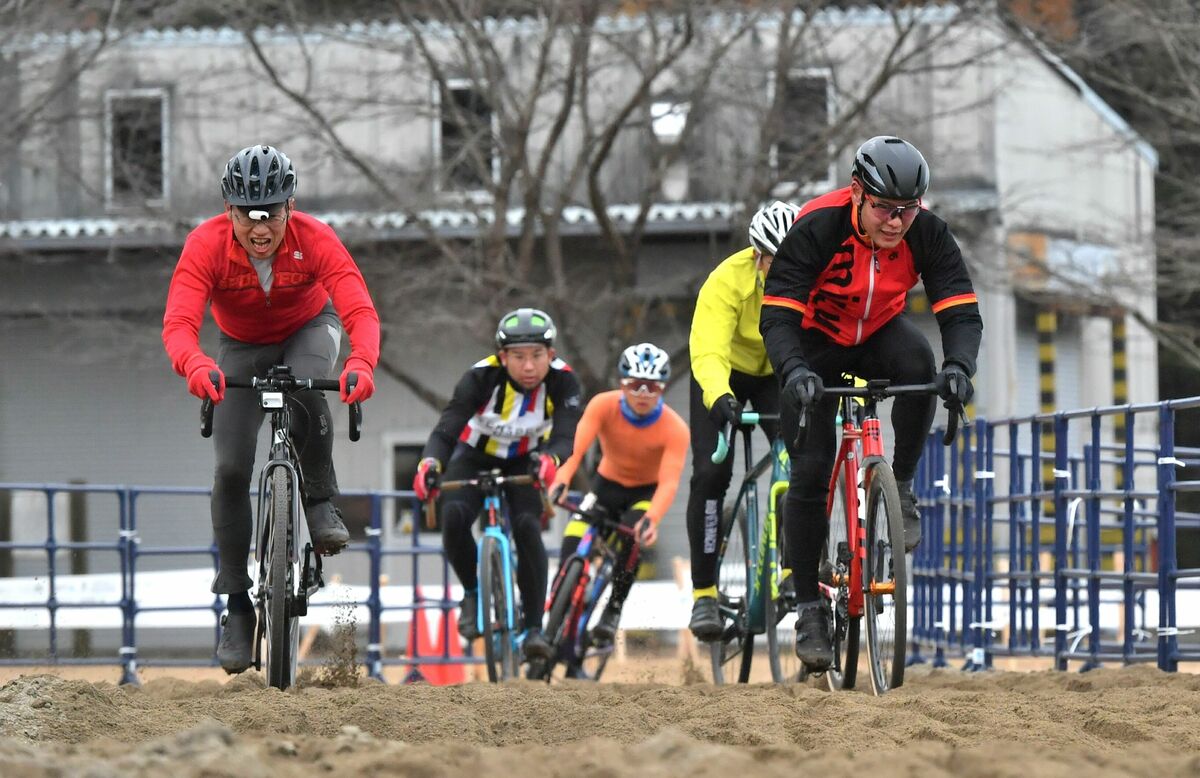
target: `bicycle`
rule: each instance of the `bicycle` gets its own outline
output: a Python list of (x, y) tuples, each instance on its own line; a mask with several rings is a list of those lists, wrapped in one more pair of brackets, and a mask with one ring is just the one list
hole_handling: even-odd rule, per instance
[[(826, 387), (824, 395), (838, 397), (842, 437), (828, 489), (827, 510), (829, 527), (818, 574), (821, 594), (829, 600), (834, 661), (826, 676), (830, 690), (854, 689), (857, 681), (862, 620), (866, 616), (867, 658), (873, 693), (878, 696), (903, 684), (907, 635), (907, 556), (894, 550), (904, 548), (904, 531), (896, 479), (883, 454), (882, 430), (876, 407), (881, 400), (902, 395), (937, 393), (936, 384), (890, 386), (887, 379), (874, 379), (856, 386)], [(942, 443), (950, 446), (957, 434), (962, 408), (945, 404), (951, 411)], [(809, 413), (807, 408), (801, 421), (801, 430)]]
[(599, 681), (614, 647), (611, 641), (600, 643), (593, 638), (592, 621), (595, 613), (602, 613), (611, 589), (622, 543), (633, 543), (624, 570), (631, 575), (636, 570), (640, 552), (636, 529), (623, 524), (606, 509), (597, 505), (586, 507), (561, 501), (556, 503), (589, 524), (573, 554), (560, 562), (548, 599), (545, 635), (553, 650), (552, 659), (531, 663), (529, 678), (550, 681), (555, 665), (561, 662), (567, 667), (567, 676)]
[[(712, 461), (718, 465), (726, 459), (738, 428), (743, 430), (743, 453), (747, 469), (731, 510), (724, 511), (718, 537), (718, 606), (723, 616), (725, 628), (721, 638), (710, 644), (714, 683), (726, 683), (726, 668), (739, 658), (738, 683), (748, 683), (753, 656), (755, 636), (766, 633), (772, 680), (780, 683), (796, 679), (798, 662), (785, 647), (780, 651), (779, 626), (794, 608), (793, 598), (779, 589), (784, 573), (780, 552), (782, 541), (781, 509), (789, 481), (788, 453), (781, 437), (776, 435), (769, 452), (755, 463), (752, 452), (751, 427), (763, 421), (778, 421), (779, 415), (743, 411), (739, 427), (726, 427), (718, 438)], [(769, 498), (765, 516), (760, 513), (758, 480), (770, 470)]]
[[(443, 492), (474, 486), (484, 493), (484, 501), (479, 515), (484, 533), (478, 547), (479, 595), (477, 599), (477, 628), (483, 639), (489, 681), (497, 682), (518, 677), (523, 632), (516, 628), (516, 614), (521, 612), (514, 584), (515, 550), (508, 521), (503, 487), (534, 484), (537, 479), (531, 475), (504, 476), (498, 468), (480, 472), (476, 477), (442, 482), (438, 488)], [(437, 527), (435, 500), (428, 500), (425, 519), (429, 528)]]
[[(299, 639), (299, 618), (307, 615), (310, 598), (324, 585), (321, 556), (314, 551), (302, 513), (303, 477), (296, 448), (289, 431), (291, 420), (289, 402), (297, 402), (288, 396), (298, 391), (315, 390), (340, 391), (338, 380), (296, 378), (286, 364), (271, 367), (266, 376), (249, 379), (226, 378), (226, 388), (258, 390), (260, 407), (271, 416), (270, 450), (259, 476), (258, 507), (254, 532), (257, 573), (254, 669), (261, 670), (263, 666), (263, 642), (266, 646), (267, 683), (281, 690), (287, 689), (295, 680)], [(354, 442), (360, 439), (361, 405), (356, 402), (349, 406), (349, 439)], [(201, 409), (201, 435), (206, 438), (212, 435), (213, 401), (205, 399)], [(351, 390), (356, 381), (353, 375), (347, 380)]]

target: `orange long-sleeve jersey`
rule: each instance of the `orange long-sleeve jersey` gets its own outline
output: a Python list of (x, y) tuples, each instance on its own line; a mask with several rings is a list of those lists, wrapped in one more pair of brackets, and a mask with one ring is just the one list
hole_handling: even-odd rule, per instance
[(657, 484), (650, 506), (645, 515), (656, 523), (662, 519), (675, 497), (690, 442), (689, 428), (679, 415), (668, 406), (664, 406), (658, 420), (644, 427), (636, 427), (623, 416), (620, 406), (621, 390), (614, 390), (598, 394), (590, 400), (576, 429), (572, 455), (557, 472), (556, 483), (569, 484), (591, 444), (599, 437), (602, 455), (598, 468), (600, 476), (627, 487)]

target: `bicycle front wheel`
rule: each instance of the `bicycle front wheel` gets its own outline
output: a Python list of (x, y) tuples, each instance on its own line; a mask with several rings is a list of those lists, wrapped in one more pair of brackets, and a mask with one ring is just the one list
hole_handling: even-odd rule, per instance
[(512, 625), (509, 619), (510, 602), (509, 597), (510, 588), (506, 579), (502, 546), (496, 538), (484, 535), (481, 546), (481, 560), (479, 578), (479, 592), (483, 617), (483, 636), (486, 663), (489, 681), (494, 682), (510, 679), (516, 675), (516, 658), (513, 644)]
[(795, 597), (779, 590), (779, 585), (783, 579), (783, 559), (786, 540), (786, 531), (783, 525), (783, 505), (786, 495), (785, 491), (778, 495), (775, 503), (776, 561), (771, 583), (772, 591), (766, 602), (766, 622), (768, 650), (773, 681), (777, 683), (798, 683), (805, 679), (801, 664), (794, 651), (795, 629)]
[(569, 560), (558, 579), (548, 612), (546, 627), (544, 634), (552, 649), (551, 660), (535, 660), (530, 663), (529, 678), (549, 680), (555, 665), (569, 645), (571, 638), (570, 617), (573, 612), (572, 608), (583, 570), (583, 562), (580, 558), (574, 557)]
[(575, 651), (579, 659), (583, 677), (593, 681), (599, 681), (615, 647), (613, 641), (598, 641), (593, 638), (592, 629), (599, 620), (607, 607), (612, 595), (614, 575), (614, 563), (610, 560), (605, 560), (599, 566), (592, 580), (585, 584), (588, 588), (583, 599), (582, 606), (573, 616), (579, 620), (578, 629), (582, 634), (576, 636)]
[(718, 602), (724, 625), (723, 636), (710, 644), (711, 660), (714, 683), (723, 684), (734, 678), (734, 667), (738, 668), (736, 676), (739, 683), (748, 683), (753, 653), (754, 635), (749, 629), (748, 612), (749, 585), (753, 562), (749, 557), (748, 535), (744, 504), (739, 501), (736, 515), (726, 514), (721, 527), (718, 561)]
[(276, 467), (271, 476), (270, 514), (268, 524), (270, 528), (269, 549), (270, 557), (267, 562), (265, 625), (268, 685), (283, 690), (292, 685), (296, 674), (299, 622), (298, 617), (292, 615), (296, 577), (294, 545), (294, 531), (295, 523), (292, 513), (291, 483), (287, 471), (281, 467)]
[(903, 684), (907, 635), (907, 576), (903, 524), (895, 476), (887, 464), (880, 462), (872, 466), (869, 473), (870, 484), (867, 500), (866, 556), (863, 569), (864, 609), (867, 625), (867, 644), (873, 691), (877, 695)]
[(857, 585), (851, 578), (851, 556), (847, 527), (859, 527), (858, 518), (851, 511), (848, 488), (857, 488), (847, 482), (845, 469), (840, 469), (828, 518), (828, 531), (818, 576), (824, 586), (823, 595), (829, 597), (834, 619), (832, 637), (834, 652), (834, 666), (826, 673), (827, 683), (832, 691), (853, 689), (856, 684), (859, 659), (861, 616), (849, 614), (850, 587)]

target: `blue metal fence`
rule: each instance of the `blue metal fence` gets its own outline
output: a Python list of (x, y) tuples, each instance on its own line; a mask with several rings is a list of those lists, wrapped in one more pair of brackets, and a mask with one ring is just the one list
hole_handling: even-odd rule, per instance
[[(0, 553), (15, 551), (45, 552), (47, 599), (29, 601), (0, 598), (0, 612), (28, 609), (46, 609), (49, 617), (49, 646), (46, 655), (0, 658), (0, 665), (61, 664), (118, 664), (121, 669), (121, 683), (136, 683), (138, 664), (162, 666), (194, 666), (205, 663), (194, 658), (139, 657), (137, 646), (137, 621), (140, 614), (163, 612), (202, 611), (212, 612), (213, 639), (206, 663), (216, 666), (215, 646), (219, 637), (219, 618), (225, 606), (221, 597), (213, 595), (207, 603), (190, 604), (146, 605), (138, 600), (139, 561), (149, 557), (208, 556), (215, 571), (218, 553), (214, 542), (203, 545), (146, 545), (139, 535), (139, 502), (146, 496), (156, 495), (209, 497), (209, 488), (49, 483), (0, 483), (0, 492), (35, 492), (45, 497), (46, 529), (44, 542), (0, 541)], [(434, 585), (444, 593), (450, 590), (450, 569), (443, 553), (439, 536), (433, 544), (424, 539), (415, 521), (387, 545), (382, 542), (385, 501), (395, 501), (397, 508), (412, 507), (414, 516), (420, 516), (420, 505), (411, 491), (377, 491), (347, 490), (342, 493), (346, 498), (363, 497), (369, 499), (369, 518), (365, 541), (350, 544), (337, 559), (363, 554), (367, 570), (365, 599), (310, 605), (314, 608), (365, 607), (368, 613), (365, 661), (369, 676), (382, 680), (384, 665), (411, 665), (410, 679), (421, 678), (417, 664), (470, 664), (482, 661), (468, 653), (459, 657), (450, 653), (450, 619), (442, 618), (441, 656), (385, 656), (381, 640), (385, 612), (436, 609), (447, 615), (458, 603), (443, 596), (437, 599), (422, 596), (421, 558), (436, 557), (440, 575)], [(60, 551), (113, 551), (119, 560), (120, 599), (110, 601), (62, 601), (57, 588), (63, 574)], [(80, 657), (61, 654), (59, 614), (63, 609), (108, 608), (120, 610), (121, 645), (116, 656)], [(58, 510), (56, 496), (65, 493), (112, 495), (117, 505), (119, 531), (117, 540), (102, 542), (75, 542), (57, 538)], [(385, 603), (383, 599), (383, 558), (391, 556), (407, 557), (411, 562), (412, 603)], [(413, 630), (427, 628), (423, 620), (417, 618)]]
[[(976, 419), (949, 450), (941, 445), (939, 431), (932, 434), (915, 483), (923, 514), (925, 542), (914, 553), (911, 610), (911, 660), (946, 664), (949, 657), (964, 657), (966, 668), (989, 668), (996, 656), (1045, 657), (1064, 670), (1075, 660), (1084, 670), (1104, 662), (1154, 662), (1163, 670), (1175, 670), (1180, 661), (1200, 660), (1200, 649), (1179, 645), (1181, 612), (1187, 624), (1200, 622), (1200, 569), (1179, 569), (1176, 557), (1176, 530), (1200, 525), (1200, 514), (1177, 510), (1177, 495), (1200, 490), (1200, 481), (1176, 481), (1176, 467), (1200, 464), (1200, 450), (1175, 447), (1176, 415), (1200, 407), (1200, 397), (1152, 404), (1091, 409), (994, 421)], [(1, 658), (0, 664), (92, 663), (120, 665), (122, 682), (136, 682), (138, 664), (198, 664), (197, 660), (138, 657), (138, 616), (145, 613), (186, 610), (212, 612), (213, 664), (222, 602), (219, 597), (194, 605), (152, 605), (139, 600), (139, 562), (149, 557), (205, 555), (216, 565), (215, 545), (143, 545), (139, 533), (139, 507), (146, 496), (207, 497), (208, 489), (74, 484), (0, 483), (0, 490), (42, 493), (46, 500), (46, 533), (44, 542), (0, 541), (0, 552), (46, 552), (46, 599), (0, 601), (0, 612), (44, 608), (49, 618), (49, 649), (45, 656)], [(434, 608), (446, 615), (458, 604), (447, 598), (452, 578), (438, 538), (429, 543), (418, 530), (419, 507), (409, 491), (352, 491), (345, 496), (369, 499), (369, 520), (365, 541), (353, 543), (343, 554), (365, 556), (367, 596), (359, 601), (339, 604), (365, 607), (368, 616), (365, 661), (369, 675), (381, 679), (384, 665), (411, 665), (410, 677), (418, 676), (417, 664), (474, 663), (478, 659), (449, 653), (454, 631), (449, 618), (442, 619), (442, 656), (384, 656), (382, 628), (387, 612)], [(79, 604), (59, 597), (60, 551), (112, 552), (116, 555), (121, 594), (116, 600)], [(121, 645), (115, 656), (78, 658), (60, 653), (59, 614), (65, 608), (119, 608)], [(116, 503), (118, 538), (104, 541), (61, 540), (56, 534), (56, 495), (79, 492), (112, 496)], [(385, 558), (396, 555), (411, 561), (412, 603), (385, 603), (381, 578)], [(413, 508), (412, 526), (384, 543), (383, 522), (389, 500), (395, 509)], [(421, 560), (435, 555), (440, 598), (421, 597)], [(1128, 440), (1111, 444), (1113, 418), (1122, 416)], [(1043, 432), (1053, 431), (1053, 450), (1042, 451)], [(1135, 445), (1135, 439), (1157, 440), (1157, 445)]]
[[(1180, 661), (1200, 659), (1200, 650), (1180, 648), (1180, 609), (1195, 623), (1199, 600), (1190, 596), (1200, 581), (1200, 570), (1178, 568), (1175, 537), (1178, 529), (1200, 527), (1200, 515), (1176, 509), (1179, 492), (1200, 490), (1200, 482), (1176, 481), (1176, 467), (1200, 464), (1200, 450), (1175, 447), (1176, 414), (1200, 407), (1200, 397), (1151, 404), (1105, 407), (994, 421), (976, 420), (949, 450), (943, 447), (937, 434), (931, 436), (916, 481), (926, 537), (914, 556), (911, 660), (945, 665), (949, 656), (964, 656), (966, 668), (990, 668), (995, 656), (1049, 657), (1059, 670), (1076, 660), (1084, 671), (1105, 662), (1155, 662), (1161, 669), (1174, 671)], [(1128, 433), (1124, 444), (1111, 443), (1111, 425), (1119, 415)], [(1043, 432), (1053, 432), (1053, 450), (1042, 451)], [(1135, 430), (1146, 440), (1157, 439), (1157, 446), (1135, 446)]]

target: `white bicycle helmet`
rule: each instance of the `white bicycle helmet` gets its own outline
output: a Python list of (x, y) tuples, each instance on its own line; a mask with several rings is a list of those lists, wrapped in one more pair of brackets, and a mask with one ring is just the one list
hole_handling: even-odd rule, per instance
[(619, 359), (618, 368), (620, 377), (665, 382), (670, 378), (670, 358), (668, 353), (662, 349), (650, 343), (642, 343), (626, 348)]
[(779, 245), (799, 214), (801, 208), (779, 200), (756, 211), (751, 220), (749, 230), (749, 237), (752, 245), (762, 253), (772, 255), (776, 253)]

